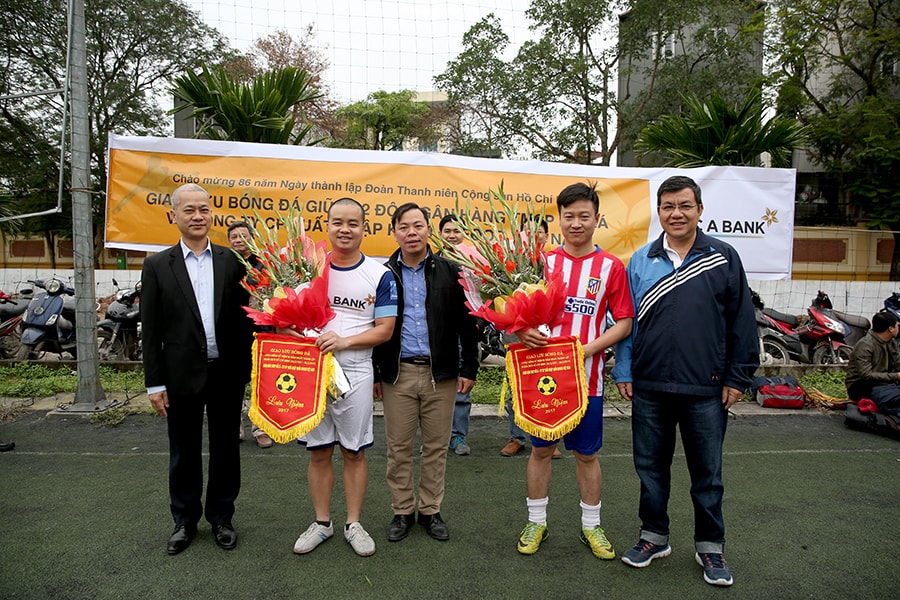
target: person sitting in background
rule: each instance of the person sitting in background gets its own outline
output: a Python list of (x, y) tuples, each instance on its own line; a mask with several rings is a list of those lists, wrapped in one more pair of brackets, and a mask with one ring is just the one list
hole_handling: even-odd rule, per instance
[(877, 405), (880, 412), (896, 417), (900, 417), (900, 363), (900, 354), (894, 341), (900, 333), (900, 324), (896, 315), (888, 311), (881, 311), (872, 317), (872, 328), (853, 348), (846, 376), (846, 386), (851, 400), (858, 401), (863, 398), (871, 399)]

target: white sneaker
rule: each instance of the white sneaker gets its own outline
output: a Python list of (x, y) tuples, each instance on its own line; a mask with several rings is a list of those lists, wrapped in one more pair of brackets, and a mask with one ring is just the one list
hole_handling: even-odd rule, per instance
[(333, 536), (333, 527), (331, 523), (327, 526), (323, 526), (317, 522), (313, 522), (305, 532), (299, 536), (294, 545), (293, 552), (297, 554), (305, 554), (311, 552), (319, 545)]
[(344, 531), (345, 539), (359, 556), (370, 556), (375, 553), (375, 545), (374, 541), (371, 537), (365, 530), (359, 522), (354, 522), (347, 527)]

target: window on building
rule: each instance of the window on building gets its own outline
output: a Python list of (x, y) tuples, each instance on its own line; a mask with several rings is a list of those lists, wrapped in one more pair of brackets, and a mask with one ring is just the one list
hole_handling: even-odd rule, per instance
[(10, 256), (16, 258), (43, 258), (45, 255), (45, 245), (43, 240), (13, 240), (10, 245)]
[(675, 53), (675, 40), (672, 34), (663, 35), (662, 33), (657, 31), (651, 35), (652, 41), (652, 49), (654, 58), (658, 56), (663, 59), (672, 57)]

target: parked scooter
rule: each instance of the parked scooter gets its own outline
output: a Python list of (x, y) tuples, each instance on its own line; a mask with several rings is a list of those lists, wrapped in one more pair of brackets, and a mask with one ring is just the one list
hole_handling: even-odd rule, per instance
[[(141, 361), (141, 332), (140, 313), (138, 305), (142, 283), (138, 282), (134, 288), (120, 290), (115, 294), (115, 299), (108, 307), (106, 311), (106, 318), (98, 322), (98, 348), (100, 359), (115, 361), (128, 360)], [(113, 285), (119, 285), (113, 278)]]
[(754, 307), (758, 333), (760, 362), (761, 366), (785, 365), (799, 359), (803, 351), (803, 345), (797, 334), (786, 334), (772, 326), (764, 314), (765, 306), (763, 300), (755, 291), (751, 289), (751, 297)]
[(27, 297), (26, 298), (15, 300), (0, 289), (0, 358), (9, 359), (15, 357), (20, 343), (20, 325), (29, 302), (31, 293), (30, 289), (19, 292)]
[(771, 327), (785, 335), (797, 335), (801, 343), (800, 353), (790, 357), (801, 362), (815, 364), (845, 364), (849, 359), (852, 348), (844, 341), (852, 334), (852, 329), (835, 315), (831, 307), (831, 302), (826, 293), (819, 291), (811, 306), (807, 308), (809, 320), (801, 326), (797, 317), (766, 308), (762, 311)]
[(22, 329), (21, 342), (16, 354), (17, 361), (35, 357), (41, 350), (60, 354), (67, 352), (76, 357), (75, 309), (74, 288), (54, 277), (48, 280), (30, 280), (29, 282), (44, 290), (35, 296), (29, 303), (21, 324)]
[(817, 296), (813, 302), (813, 306), (823, 311), (826, 315), (836, 318), (849, 327), (849, 332), (845, 337), (845, 343), (852, 348), (861, 339), (862, 339), (871, 327), (870, 321), (866, 318), (862, 316), (853, 315), (839, 311), (833, 309), (832, 303), (825, 292), (819, 291)]

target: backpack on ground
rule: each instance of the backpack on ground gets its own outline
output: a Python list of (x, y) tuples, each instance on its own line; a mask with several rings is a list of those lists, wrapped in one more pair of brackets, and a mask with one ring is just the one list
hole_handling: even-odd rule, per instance
[(900, 439), (900, 420), (880, 412), (863, 412), (859, 410), (858, 403), (852, 403), (847, 406), (844, 424), (849, 428), (883, 435), (897, 439)]
[(804, 408), (806, 395), (796, 378), (792, 376), (772, 377), (754, 377), (751, 389), (752, 394), (761, 407), (772, 408), (782, 408), (797, 409)]

